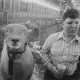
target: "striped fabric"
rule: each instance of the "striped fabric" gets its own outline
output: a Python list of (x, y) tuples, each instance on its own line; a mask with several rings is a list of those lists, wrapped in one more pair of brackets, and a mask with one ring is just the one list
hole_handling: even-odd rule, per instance
[(49, 55), (51, 56), (49, 56), (53, 63), (54, 64), (57, 66), (59, 64), (63, 64), (60, 66), (64, 65), (63, 66), (65, 65), (68, 69), (70, 73), (70, 74), (74, 74), (73, 73), (75, 70), (77, 66), (75, 65), (77, 65), (80, 54), (80, 42), (79, 37), (75, 38), (71, 41), (70, 42), (66, 42), (63, 35), (63, 32), (59, 32), (54, 34), (53, 34), (48, 37), (43, 46), (43, 49), (47, 51), (46, 52), (50, 49), (51, 54)]

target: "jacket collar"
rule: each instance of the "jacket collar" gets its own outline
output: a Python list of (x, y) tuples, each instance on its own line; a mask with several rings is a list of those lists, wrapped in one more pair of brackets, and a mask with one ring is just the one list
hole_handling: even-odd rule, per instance
[[(65, 40), (64, 37), (63, 31), (59, 33), (58, 40), (62, 40), (60, 39)], [(71, 42), (75, 41), (73, 40), (80, 41), (80, 37), (78, 36), (76, 36)]]

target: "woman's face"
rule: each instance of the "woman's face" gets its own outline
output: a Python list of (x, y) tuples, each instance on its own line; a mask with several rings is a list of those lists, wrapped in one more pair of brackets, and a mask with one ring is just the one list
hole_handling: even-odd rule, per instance
[(63, 28), (64, 32), (65, 32), (70, 35), (75, 35), (78, 30), (79, 26), (79, 24), (80, 20), (76, 18), (77, 19), (66, 18), (68, 19), (65, 19), (64, 23), (63, 21)]

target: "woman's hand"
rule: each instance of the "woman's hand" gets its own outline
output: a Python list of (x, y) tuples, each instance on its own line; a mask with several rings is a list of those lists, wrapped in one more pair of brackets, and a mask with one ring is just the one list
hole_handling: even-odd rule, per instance
[(66, 70), (66, 66), (62, 64), (57, 64), (55, 73), (55, 77), (60, 78), (62, 78), (64, 75)]
[[(63, 66), (62, 65), (58, 65), (58, 67), (50, 63), (48, 63), (47, 66), (48, 69), (52, 72), (55, 77), (60, 79), (61, 78), (63, 77), (65, 71)], [(62, 69), (62, 67), (63, 67), (63, 68)]]
[(62, 64), (57, 64), (57, 69), (63, 72), (66, 70), (66, 66)]

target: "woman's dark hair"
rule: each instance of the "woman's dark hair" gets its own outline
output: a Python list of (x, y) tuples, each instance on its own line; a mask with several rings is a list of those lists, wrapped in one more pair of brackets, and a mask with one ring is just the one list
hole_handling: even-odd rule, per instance
[(75, 19), (79, 17), (79, 13), (78, 10), (71, 8), (72, 9), (68, 9), (64, 12), (63, 16), (63, 20), (65, 20), (67, 18)]

